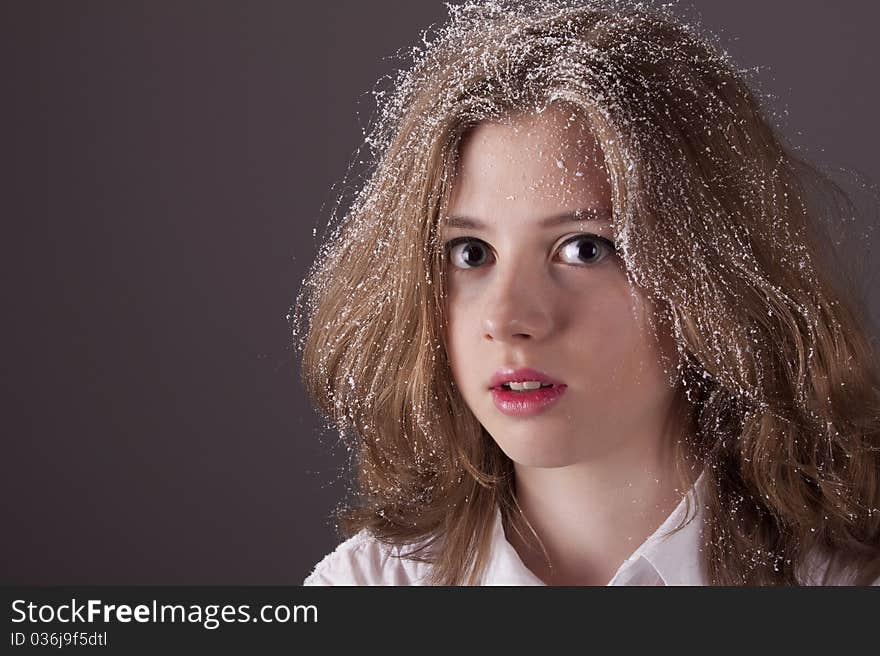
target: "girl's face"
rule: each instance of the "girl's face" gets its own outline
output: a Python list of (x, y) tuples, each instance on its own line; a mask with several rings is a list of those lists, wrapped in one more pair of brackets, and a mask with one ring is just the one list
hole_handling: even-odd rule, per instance
[(661, 431), (675, 394), (661, 366), (659, 346), (647, 323), (652, 309), (640, 292), (632, 290), (613, 245), (610, 186), (601, 150), (586, 122), (557, 107), (540, 113), (519, 115), (504, 123), (482, 123), (473, 130), (462, 145), (457, 174), (447, 214), (441, 221), (447, 279), (448, 324), (446, 344), (455, 382), (469, 408), (509, 458), (523, 466), (558, 467), (612, 455), (619, 450), (659, 449)]

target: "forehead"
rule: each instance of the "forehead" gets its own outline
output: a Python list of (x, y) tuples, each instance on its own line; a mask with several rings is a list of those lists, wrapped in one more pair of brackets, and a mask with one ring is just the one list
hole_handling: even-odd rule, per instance
[(598, 147), (588, 120), (577, 111), (560, 105), (552, 105), (540, 111), (518, 112), (510, 114), (501, 119), (483, 121), (470, 130), (468, 144), (491, 144), (497, 147), (514, 146), (518, 149), (536, 149), (540, 151), (557, 149), (567, 151), (578, 149), (593, 149)]
[(484, 122), (473, 128), (460, 145), (457, 169), (450, 194), (450, 213), (480, 214), (511, 211), (540, 211), (545, 215), (587, 208), (607, 209), (610, 205), (610, 188), (602, 150), (586, 119), (574, 112), (563, 108), (551, 107), (542, 112), (517, 114), (502, 121)]

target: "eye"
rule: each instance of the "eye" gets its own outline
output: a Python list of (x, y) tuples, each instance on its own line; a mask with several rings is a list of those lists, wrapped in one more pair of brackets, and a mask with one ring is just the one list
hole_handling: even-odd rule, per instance
[(562, 244), (559, 250), (560, 258), (568, 264), (595, 264), (601, 261), (606, 257), (617, 252), (613, 242), (603, 237), (589, 234), (582, 234), (569, 239)]
[(478, 239), (466, 237), (462, 237), (450, 241), (447, 245), (448, 258), (450, 263), (457, 268), (465, 269), (478, 267), (483, 265), (491, 259), (491, 251), (489, 245)]

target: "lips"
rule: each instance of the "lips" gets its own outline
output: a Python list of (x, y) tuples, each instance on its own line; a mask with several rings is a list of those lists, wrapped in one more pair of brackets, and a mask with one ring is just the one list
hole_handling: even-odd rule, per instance
[(519, 382), (536, 381), (546, 385), (559, 386), (563, 386), (562, 382), (555, 379), (540, 371), (528, 368), (516, 369), (500, 368), (494, 373), (490, 380), (489, 389), (494, 389), (499, 388), (508, 383), (513, 382)]
[[(492, 376), (489, 388), (493, 396), (493, 401), (498, 410), (509, 416), (520, 417), (528, 417), (542, 413), (558, 401), (566, 391), (567, 385), (539, 371), (532, 369), (499, 369)], [(536, 389), (526, 389), (522, 391), (514, 391), (509, 388), (509, 383), (523, 383), (532, 381), (541, 383), (541, 387)]]

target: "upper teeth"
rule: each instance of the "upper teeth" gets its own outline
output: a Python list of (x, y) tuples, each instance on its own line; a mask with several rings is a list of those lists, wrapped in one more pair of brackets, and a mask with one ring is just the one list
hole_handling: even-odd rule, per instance
[(532, 390), (541, 388), (542, 383), (538, 381), (524, 381), (522, 382), (511, 382), (507, 383), (512, 390), (522, 391), (523, 390)]

